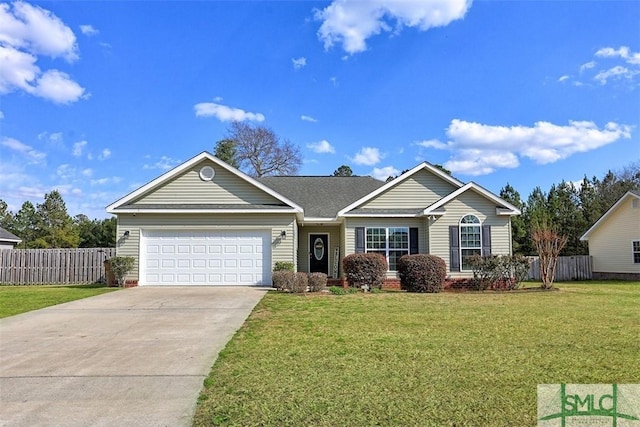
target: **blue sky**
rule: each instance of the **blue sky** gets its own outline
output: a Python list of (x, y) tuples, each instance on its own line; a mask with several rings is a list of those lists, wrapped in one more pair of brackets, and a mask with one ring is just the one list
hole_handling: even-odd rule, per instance
[(148, 1), (143, 2), (69, 1), (0, 3), (0, 197), (16, 212), (26, 199), (39, 204), (45, 193), (57, 188), (63, 195), (70, 214), (84, 213), (93, 218), (107, 217), (103, 207), (202, 151), (211, 151), (234, 119), (267, 126), (299, 146), (305, 158), (301, 175), (328, 175), (344, 163), (358, 174), (385, 178), (424, 161), (446, 165), (461, 181), (473, 181), (497, 193), (508, 181), (526, 198), (537, 184), (545, 190), (562, 180), (577, 181), (585, 175), (601, 177), (609, 169), (619, 169), (640, 158), (640, 1), (403, 1), (344, 1), (322, 2)]

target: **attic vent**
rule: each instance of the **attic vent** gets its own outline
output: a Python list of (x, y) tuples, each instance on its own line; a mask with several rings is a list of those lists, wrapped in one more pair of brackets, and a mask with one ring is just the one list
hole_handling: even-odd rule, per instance
[(205, 166), (200, 169), (199, 174), (201, 180), (206, 181), (212, 181), (215, 175), (215, 170), (210, 166)]
[(632, 203), (633, 208), (640, 208), (640, 200), (638, 199), (634, 199)]

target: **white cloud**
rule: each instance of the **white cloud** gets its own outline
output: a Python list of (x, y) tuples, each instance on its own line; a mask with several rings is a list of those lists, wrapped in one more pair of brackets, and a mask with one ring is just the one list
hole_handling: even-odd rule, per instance
[(76, 170), (71, 165), (67, 164), (62, 164), (56, 168), (56, 173), (57, 177), (65, 181), (74, 179), (76, 176)]
[(43, 163), (46, 157), (46, 154), (35, 149), (33, 147), (23, 143), (13, 138), (5, 137), (0, 141), (0, 145), (7, 148), (12, 151), (24, 156), (29, 164), (39, 164)]
[(569, 80), (570, 76), (568, 75), (565, 75), (561, 76), (558, 80), (558, 82), (563, 82)]
[(305, 115), (301, 115), (300, 119), (304, 121), (315, 123), (319, 121), (318, 120), (310, 116)]
[(638, 65), (640, 64), (640, 52), (632, 52), (628, 46), (622, 46), (616, 49), (609, 47), (602, 48), (597, 51), (595, 55), (598, 57), (607, 58), (619, 58), (623, 59), (626, 63)]
[(264, 114), (247, 112), (241, 109), (227, 106), (216, 103), (199, 103), (194, 106), (196, 117), (215, 117), (222, 121), (245, 121), (245, 120), (261, 122), (265, 120)]
[(293, 58), (291, 59), (294, 69), (297, 69), (295, 70), (302, 68), (306, 66), (306, 59), (305, 57), (302, 57), (298, 58)]
[(321, 140), (321, 141), (313, 143), (307, 144), (307, 147), (316, 153), (322, 154), (323, 153), (328, 153), (332, 154), (335, 153), (335, 148), (326, 140)]
[(168, 170), (176, 166), (182, 162), (176, 159), (171, 158), (167, 156), (161, 156), (159, 160), (152, 164), (144, 164), (142, 169), (153, 169)]
[(116, 176), (112, 176), (114, 177), (106, 177), (97, 179), (93, 179), (89, 181), (92, 186), (98, 185), (117, 184), (121, 182), (123, 178)]
[(84, 149), (87, 145), (88, 144), (86, 140), (82, 140), (77, 142), (73, 144), (72, 153), (73, 157), (81, 157)]
[[(638, 83), (638, 76), (640, 76), (640, 52), (634, 52), (627, 46), (620, 46), (619, 48), (607, 47), (599, 48), (593, 56), (599, 60), (592, 60), (583, 64), (579, 68), (580, 75), (594, 81), (602, 86), (615, 82), (630, 85), (633, 89)], [(589, 85), (580, 81), (574, 81), (573, 86), (582, 86)], [(563, 82), (566, 80), (563, 75), (558, 81)]]
[(329, 80), (335, 88), (336, 87), (338, 86), (338, 81), (336, 77), (330, 77)]
[(392, 166), (388, 166), (381, 168), (374, 168), (371, 174), (372, 177), (385, 182), (388, 177), (392, 176), (394, 177), (399, 175), (400, 171)]
[(392, 31), (399, 33), (403, 27), (414, 27), (421, 31), (425, 31), (431, 28), (445, 26), (455, 20), (463, 18), (471, 4), (471, 0), (441, 0), (419, 1), (378, 0), (372, 1), (350, 0), (334, 0), (331, 4), (322, 10), (317, 10), (314, 17), (322, 23), (317, 34), (327, 50), (335, 44), (341, 44), (344, 51), (351, 55), (367, 49), (366, 40), (379, 33)]
[(37, 78), (35, 85), (30, 87), (32, 88), (26, 91), (40, 97), (47, 99), (59, 104), (68, 104), (77, 101), (82, 98), (86, 98), (89, 94), (85, 94), (85, 89), (81, 87), (78, 83), (72, 80), (69, 75), (58, 70), (48, 70)]
[(103, 160), (108, 159), (111, 155), (111, 150), (107, 148), (106, 148), (104, 149), (103, 149), (98, 157), (99, 160)]
[(427, 148), (445, 149), (447, 148), (447, 144), (440, 141), (436, 139), (429, 139), (431, 140), (427, 140), (421, 141), (416, 143), (416, 145)]
[(358, 165), (362, 165), (371, 166), (380, 162), (385, 156), (380, 152), (378, 148), (370, 147), (364, 147), (350, 160)]
[(602, 85), (607, 84), (610, 79), (620, 79), (633, 80), (634, 76), (640, 73), (640, 70), (631, 70), (626, 67), (618, 65), (606, 70), (600, 72), (594, 76), (594, 79)]
[(3, 119), (5, 118), (3, 117), (5, 117), (3, 112), (0, 110), (0, 120)]
[(587, 70), (594, 68), (597, 64), (595, 61), (590, 61), (586, 63), (581, 65), (580, 67), (580, 71), (581, 73)]
[(93, 174), (93, 170), (89, 168), (88, 168), (81, 170), (81, 174), (85, 177), (91, 177)]
[(537, 122), (533, 127), (521, 126), (496, 126), (454, 119), (447, 130), (447, 136), (451, 139), (445, 144), (428, 144), (430, 147), (449, 150), (453, 153), (451, 158), (443, 165), (452, 172), (470, 175), (481, 175), (490, 173), (500, 168), (514, 168), (519, 166), (519, 158), (528, 158), (538, 164), (552, 163), (577, 153), (590, 151), (624, 138), (631, 138), (631, 126), (609, 122), (601, 130), (595, 123), (588, 121), (570, 121), (568, 125), (562, 126), (547, 122)]
[(71, 62), (79, 58), (77, 51), (76, 37), (70, 28), (63, 23), (60, 19), (49, 11), (27, 3), (18, 1), (10, 5), (6, 3), (0, 5), (0, 42), (29, 52), (36, 55), (44, 55), (54, 58), (61, 57)]
[(63, 58), (70, 63), (78, 59), (76, 39), (71, 29), (49, 11), (23, 2), (17, 1), (10, 5), (6, 3), (0, 4), (0, 63), (0, 94), (8, 93), (14, 90), (22, 90), (32, 95), (41, 97), (57, 103), (64, 104), (77, 101), (85, 95), (85, 90), (67, 74), (55, 69), (42, 71), (36, 64), (39, 56), (47, 56), (51, 58)]
[(91, 25), (80, 25), (79, 27), (81, 31), (84, 35), (91, 36), (93, 36), (99, 34), (99, 30), (98, 30)]

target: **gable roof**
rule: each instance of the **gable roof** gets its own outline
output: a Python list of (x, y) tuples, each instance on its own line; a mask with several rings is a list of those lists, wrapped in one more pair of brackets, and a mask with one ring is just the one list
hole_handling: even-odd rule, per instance
[[(215, 211), (236, 212), (240, 212), (246, 210), (254, 212), (258, 210), (254, 207), (248, 206), (234, 206), (202, 205), (195, 206), (185, 205), (167, 205), (149, 206), (145, 208), (128, 206), (129, 203), (146, 194), (150, 193), (175, 177), (188, 170), (198, 163), (204, 160), (208, 160), (212, 162), (253, 186), (263, 191), (281, 202), (293, 211), (297, 213), (302, 212), (302, 208), (299, 205), (254, 179), (217, 158), (211, 154), (205, 151), (185, 162), (111, 204), (105, 209), (110, 213), (118, 213), (137, 212), (141, 210), (159, 212), (173, 212), (177, 210), (189, 210), (189, 212), (211, 212)], [(270, 207), (266, 206), (263, 208), (267, 209)]]
[(0, 228), (0, 241), (14, 243), (20, 243), (22, 240), (17, 236), (12, 233), (1, 227)]
[(353, 202), (338, 212), (338, 215), (343, 215), (352, 210), (360, 206), (384, 192), (398, 185), (418, 172), (422, 170), (427, 170), (458, 188), (463, 186), (463, 183), (432, 165), (427, 162), (423, 162), (415, 167), (389, 182), (388, 182), (369, 194)]
[(473, 182), (469, 182), (450, 194), (429, 206), (424, 211), (424, 215), (440, 215), (445, 212), (437, 210), (463, 193), (470, 190), (475, 191), (475, 192), (496, 203), (496, 215), (517, 215), (522, 214), (520, 210), (488, 190)]
[(626, 193), (610, 208), (580, 237), (580, 241), (588, 241), (591, 233), (597, 229), (600, 225), (602, 223), (626, 200), (631, 198), (640, 199), (640, 190), (631, 190)]
[(266, 185), (295, 202), (304, 208), (305, 217), (311, 219), (335, 219), (339, 211), (350, 203), (367, 195), (381, 187), (384, 183), (368, 176), (337, 177), (333, 176), (271, 176), (258, 178), (258, 181)]

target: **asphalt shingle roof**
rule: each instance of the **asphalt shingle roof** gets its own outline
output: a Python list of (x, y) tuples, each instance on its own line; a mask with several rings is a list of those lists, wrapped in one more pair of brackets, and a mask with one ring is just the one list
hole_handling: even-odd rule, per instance
[(13, 234), (1, 227), (0, 228), (0, 240), (3, 241), (17, 241), (21, 240), (19, 237)]
[(334, 218), (341, 209), (376, 190), (385, 184), (385, 183), (370, 177), (345, 177), (323, 176), (275, 176), (258, 178), (258, 181), (299, 205), (304, 209), (306, 217), (321, 218)]

